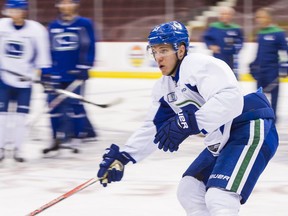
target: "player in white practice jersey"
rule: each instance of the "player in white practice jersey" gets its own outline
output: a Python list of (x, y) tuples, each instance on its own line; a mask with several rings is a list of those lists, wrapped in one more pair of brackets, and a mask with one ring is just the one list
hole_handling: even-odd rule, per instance
[[(32, 80), (36, 73), (35, 72), (36, 69), (48, 70), (51, 64), (51, 60), (49, 50), (49, 44), (48, 33), (44, 26), (37, 22), (25, 19), (27, 13), (28, 5), (27, 0), (7, 0), (4, 6), (4, 14), (8, 17), (0, 19), (0, 76), (1, 74), (0, 84), (0, 160), (3, 160), (5, 156), (4, 147), (5, 147), (6, 135), (8, 135), (14, 139), (14, 159), (19, 162), (23, 162), (24, 160), (22, 156), (20, 156), (20, 152), (25, 134), (25, 123), (26, 117), (29, 111), (29, 107), (30, 101)], [(9, 104), (13, 100), (17, 105), (15, 114), (12, 115), (7, 113)], [(12, 120), (14, 127), (13, 129), (7, 128), (7, 122), (11, 123)]]
[(98, 176), (104, 186), (114, 181), (119, 181), (123, 178), (124, 166), (130, 161), (134, 163), (139, 162), (157, 149), (173, 152), (178, 150), (180, 144), (189, 136), (202, 132), (205, 136), (204, 143), (206, 147), (192, 163), (185, 172), (178, 188), (178, 199), (189, 216), (237, 216), (241, 205), (246, 202), (258, 179), (269, 161), (274, 155), (278, 145), (278, 137), (274, 122), (275, 115), (266, 98), (260, 91), (243, 96), (237, 81), (232, 71), (226, 63), (213, 57), (196, 53), (188, 54), (189, 39), (187, 30), (183, 24), (175, 21), (155, 26), (148, 37), (149, 48), (163, 75), (153, 88), (153, 103), (143, 126), (130, 137), (121, 151), (117, 145), (113, 144), (106, 150), (98, 172)]

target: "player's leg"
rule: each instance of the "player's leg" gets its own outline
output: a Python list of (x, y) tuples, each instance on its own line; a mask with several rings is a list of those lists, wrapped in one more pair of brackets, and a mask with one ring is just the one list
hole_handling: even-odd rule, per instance
[[(74, 133), (72, 145), (75, 147), (81, 143), (82, 139), (89, 137), (87, 136), (91, 137), (91, 135), (97, 135), (94, 133), (94, 129), (87, 116), (87, 115), (86, 111), (82, 102), (76, 99), (71, 99), (71, 105), (73, 108), (73, 113), (71, 116), (73, 123), (73, 130), (74, 128), (73, 135)], [(78, 87), (80, 88), (75, 89), (74, 93), (82, 95), (83, 93), (83, 86)]]
[[(43, 148), (43, 153), (46, 154), (51, 151), (55, 151), (59, 150), (61, 143), (63, 143), (66, 139), (66, 127), (68, 119), (66, 111), (67, 111), (67, 99), (64, 99), (62, 102), (57, 105), (54, 109), (50, 111), (50, 120), (52, 132), (52, 141), (49, 147), (44, 149)], [(49, 94), (48, 97), (48, 105), (53, 99), (58, 96), (55, 94)]]
[(10, 91), (9, 86), (5, 85), (0, 79), (0, 105), (1, 103), (0, 110), (0, 161), (2, 161), (5, 157), (5, 151), (4, 151), (6, 135), (8, 131), (7, 130), (7, 115), (9, 99), (9, 93)]
[(275, 83), (275, 85), (273, 89), (271, 91), (271, 105), (275, 113), (276, 117), (277, 120), (277, 114), (276, 116), (277, 112), (278, 97), (279, 93), (279, 82), (277, 83)]
[(206, 188), (203, 182), (198, 180), (195, 178), (191, 176), (184, 176), (181, 180), (178, 187), (177, 194), (178, 199), (180, 203), (185, 210), (187, 214), (187, 216), (210, 216), (210, 215), (206, 206), (205, 199)]
[[(46, 154), (51, 151), (55, 151), (59, 150), (61, 144), (65, 142), (67, 139), (67, 134), (69, 122), (69, 118), (67, 115), (69, 102), (68, 104), (68, 98), (66, 98), (50, 111), (50, 120), (52, 132), (52, 142), (48, 148), (43, 149), (43, 153)], [(58, 95), (59, 94), (53, 93), (49, 93), (47, 98), (48, 106)], [(59, 89), (63, 89), (67, 88), (68, 84), (66, 83), (63, 83), (59, 84)]]
[(206, 186), (205, 186), (212, 170), (214, 166), (216, 158), (206, 149), (200, 153), (200, 154), (193, 162), (188, 168), (183, 175), (183, 177), (179, 184), (177, 193), (178, 199), (180, 203), (185, 210), (188, 216), (208, 216), (210, 215), (206, 206), (205, 200)]
[[(93, 138), (97, 137), (97, 135), (96, 131), (89, 118), (84, 105), (83, 106), (83, 113), (85, 113), (85, 118), (84, 116), (83, 122), (85, 134), (85, 138)], [(84, 82), (81, 87), (80, 91), (80, 95), (84, 96), (85, 92), (85, 87), (86, 82)]]
[(207, 184), (208, 190), (206, 194), (206, 202), (210, 215), (216, 216), (221, 215), (237, 216), (240, 208), (240, 203), (244, 204), (250, 195), (259, 177), (269, 161), (274, 155), (278, 145), (278, 138), (273, 119), (258, 119), (246, 123), (242, 123), (234, 127), (230, 133), (230, 137), (225, 147), (220, 154), (213, 170)]
[(238, 194), (234, 192), (228, 191), (220, 188), (210, 187), (207, 191), (205, 197), (205, 202), (210, 216), (238, 216), (240, 208), (240, 202), (241, 196)]
[(29, 112), (30, 106), (31, 92), (31, 88), (15, 88), (15, 92), (17, 105), (17, 109), (15, 115), (15, 125), (14, 134), (15, 132), (14, 141), (14, 146), (15, 144), (14, 153), (14, 159), (18, 162), (24, 162), (24, 158), (21, 156), (21, 152), (25, 137), (26, 137), (27, 133), (26, 119)]

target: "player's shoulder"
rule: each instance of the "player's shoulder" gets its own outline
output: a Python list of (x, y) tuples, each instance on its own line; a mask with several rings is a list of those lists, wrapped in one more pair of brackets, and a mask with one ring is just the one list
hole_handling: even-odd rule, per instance
[(10, 18), (0, 18), (0, 25), (3, 25), (1, 26), (9, 24), (9, 26), (12, 22), (12, 19)]
[(193, 53), (186, 55), (182, 62), (180, 68), (180, 73), (183, 80), (184, 78), (184, 80), (192, 76), (195, 76), (200, 73), (197, 72), (203, 73), (205, 71), (207, 71), (207, 68), (220, 67), (222, 67), (223, 61), (207, 54), (199, 53)]
[(92, 24), (92, 20), (91, 19), (86, 17), (78, 16), (77, 18), (77, 22), (80, 23), (85, 26), (86, 25), (91, 25)]
[(39, 30), (45, 30), (46, 28), (39, 22), (32, 20), (25, 20), (25, 21), (30, 28), (33, 28)]
[(257, 33), (261, 35), (262, 34), (272, 34), (285, 33), (285, 30), (276, 25), (272, 25), (270, 26), (262, 29)]
[(214, 58), (211, 56), (207, 54), (199, 53), (189, 53), (189, 54), (185, 56), (183, 60), (181, 65), (184, 64), (184, 65), (189, 64), (195, 64), (199, 65), (209, 63), (207, 62), (213, 61)]
[(209, 24), (210, 29), (211, 28), (220, 29), (226, 30), (235, 29), (241, 29), (241, 26), (235, 23), (231, 23), (227, 25), (228, 24), (222, 23), (224, 22), (216, 21), (218, 22), (213, 22)]

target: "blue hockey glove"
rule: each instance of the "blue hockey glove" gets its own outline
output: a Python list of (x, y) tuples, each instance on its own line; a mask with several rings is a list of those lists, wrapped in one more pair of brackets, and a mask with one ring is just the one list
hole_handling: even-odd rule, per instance
[(88, 70), (86, 69), (76, 69), (74, 70), (70, 70), (68, 73), (74, 76), (75, 76), (76, 79), (83, 80), (87, 80), (88, 78)]
[(163, 124), (158, 131), (155, 136), (154, 143), (157, 144), (159, 149), (163, 149), (165, 152), (169, 150), (170, 152), (177, 151), (179, 147), (180, 144), (190, 135), (196, 134), (200, 133), (200, 131), (197, 124), (194, 112), (191, 113), (187, 112), (181, 112), (176, 115)]
[(131, 161), (136, 164), (136, 161), (126, 152), (121, 152), (120, 153), (119, 148), (116, 144), (112, 144), (109, 149), (108, 147), (103, 155), (103, 159), (99, 166), (100, 166), (100, 168), (98, 172), (97, 177), (101, 179), (100, 182), (104, 187), (106, 187), (108, 183), (114, 182), (115, 181), (119, 181), (122, 179), (124, 172), (124, 167), (127, 163)]
[(44, 92), (47, 93), (53, 93), (56, 87), (57, 88), (58, 88), (60, 84), (61, 76), (57, 74), (53, 74), (51, 70), (51, 68), (44, 68), (42, 69), (41, 78), (41, 84), (42, 84), (44, 88)]
[(281, 62), (279, 66), (279, 76), (284, 78), (288, 76), (288, 62)]
[(250, 73), (255, 80), (259, 80), (260, 76), (261, 76), (260, 72), (260, 68), (258, 64), (258, 63), (253, 62), (249, 64)]

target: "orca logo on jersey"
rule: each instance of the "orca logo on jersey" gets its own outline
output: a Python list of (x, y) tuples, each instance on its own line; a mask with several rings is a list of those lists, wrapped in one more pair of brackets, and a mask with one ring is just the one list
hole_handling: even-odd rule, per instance
[(55, 35), (53, 38), (52, 42), (52, 46), (53, 50), (60, 51), (67, 51), (74, 50), (78, 49), (79, 45), (79, 38), (77, 34), (76, 33), (68, 32), (63, 32), (65, 33), (60, 33)]
[(7, 41), (7, 43), (5, 45), (5, 52), (7, 57), (14, 58), (21, 58), (23, 56), (24, 50), (24, 46), (22, 42), (16, 41)]
[(178, 120), (179, 118), (178, 124), (181, 128), (185, 129), (189, 128), (189, 127), (184, 116), (182, 112), (179, 112), (178, 115)]

